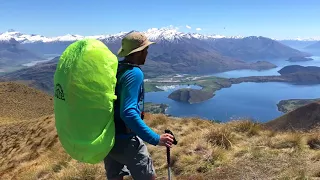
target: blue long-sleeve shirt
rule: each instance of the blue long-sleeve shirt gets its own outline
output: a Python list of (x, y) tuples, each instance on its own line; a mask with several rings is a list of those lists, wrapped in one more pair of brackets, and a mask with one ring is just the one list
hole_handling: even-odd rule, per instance
[[(145, 124), (141, 117), (141, 113), (144, 107), (144, 83), (143, 81), (144, 77), (143, 73), (139, 67), (130, 66), (126, 65), (119, 64), (119, 69), (126, 68), (126, 72), (125, 70), (124, 73), (120, 73), (118, 77), (118, 82), (116, 88), (116, 94), (118, 98), (117, 102), (115, 105), (115, 113), (116, 133), (118, 128), (122, 129), (124, 125), (143, 140), (148, 143), (153, 145), (157, 145), (161, 137)], [(125, 137), (129, 134), (122, 133), (117, 133), (116, 136), (121, 137)], [(120, 122), (121, 118), (124, 123)]]

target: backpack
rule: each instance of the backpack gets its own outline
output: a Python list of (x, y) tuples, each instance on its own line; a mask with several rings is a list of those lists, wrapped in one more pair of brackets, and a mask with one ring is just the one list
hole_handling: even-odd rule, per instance
[(98, 163), (103, 160), (114, 146), (115, 138), (114, 107), (114, 102), (117, 98), (115, 94), (115, 88), (117, 81), (116, 77), (118, 66), (118, 59), (108, 48), (105, 44), (98, 40), (94, 39), (83, 39), (75, 42), (69, 45), (62, 54), (59, 60), (54, 76), (54, 104), (55, 124), (59, 139), (64, 149), (72, 158), (82, 162), (93, 164)]

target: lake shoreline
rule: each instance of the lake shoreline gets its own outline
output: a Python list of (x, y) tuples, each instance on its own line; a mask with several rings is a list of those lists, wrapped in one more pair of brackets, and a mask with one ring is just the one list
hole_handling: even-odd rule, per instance
[[(280, 110), (277, 105), (282, 99), (301, 98), (315, 98), (314, 93), (307, 93), (298, 89), (309, 89), (314, 87), (319, 87), (320, 81), (314, 81), (308, 82), (309, 78), (313, 81), (314, 77), (320, 77), (318, 74), (309, 76), (310, 74), (304, 77), (299, 74), (287, 74), (284, 72), (280, 75), (264, 76), (255, 76), (232, 78), (227, 78), (212, 76), (194, 76), (196, 77), (186, 76), (178, 80), (176, 79), (164, 79), (160, 82), (151, 81), (145, 82), (148, 84), (157, 88), (157, 91), (153, 92), (151, 91), (149, 96), (153, 103), (166, 103), (169, 107), (166, 112), (174, 116), (200, 116), (205, 119), (228, 121), (234, 119), (254, 119), (258, 121), (269, 121), (277, 117), (284, 115), (285, 113)], [(169, 98), (170, 94), (180, 90), (183, 87), (190, 91), (195, 88), (201, 91), (211, 92), (214, 96), (200, 102), (194, 103), (193, 102), (189, 103), (173, 100)], [(269, 98), (264, 98), (264, 96), (273, 97), (272, 103)], [(269, 92), (264, 92), (271, 87), (273, 87)], [(240, 88), (241, 91), (235, 90)], [(247, 87), (244, 91), (243, 87)], [(233, 98), (235, 95), (236, 99)]]
[[(224, 88), (230, 88), (234, 84), (240, 84), (246, 82), (264, 83), (271, 82), (279, 82), (300, 85), (309, 85), (320, 84), (320, 73), (311, 72), (307, 74), (305, 72), (301, 73), (300, 72), (292, 73), (282, 72), (282, 70), (286, 70), (291, 67), (286, 67), (279, 71), (283, 74), (276, 76), (254, 76), (234, 78), (218, 78), (213, 76), (211, 77), (194, 77), (193, 79), (184, 81), (171, 83), (167, 81), (165, 87), (190, 84), (199, 86), (203, 89), (197, 90), (191, 89), (179, 89), (171, 93), (168, 97), (176, 101), (181, 102), (192, 104), (195, 103), (200, 103), (213, 98), (216, 92)], [(155, 82), (153, 85), (147, 83), (150, 87), (154, 87), (155, 91), (146, 91), (151, 92), (162, 91), (167, 88), (162, 87)], [(292, 68), (296, 68), (294, 65)], [(303, 66), (298, 68), (304, 68)], [(162, 81), (161, 84), (165, 84)]]
[[(259, 122), (267, 122), (285, 114), (278, 110), (277, 104), (284, 99), (309, 99), (318, 98), (319, 96), (320, 85), (309, 86), (301, 85), (294, 85), (289, 83), (275, 82), (258, 83), (252, 82), (246, 82), (244, 83), (232, 85), (232, 88), (225, 88), (220, 91), (217, 91), (215, 97), (201, 103), (191, 104), (178, 102), (168, 98), (168, 95), (175, 90), (181, 88), (177, 85), (176, 89), (171, 89), (166, 91), (147, 93), (146, 96), (146, 101), (158, 104), (168, 104), (168, 108), (165, 113), (177, 117), (199, 117), (210, 120), (218, 120), (222, 122), (226, 122), (232, 120), (238, 120), (242, 119), (253, 120)], [(181, 87), (185, 88), (185, 85)]]

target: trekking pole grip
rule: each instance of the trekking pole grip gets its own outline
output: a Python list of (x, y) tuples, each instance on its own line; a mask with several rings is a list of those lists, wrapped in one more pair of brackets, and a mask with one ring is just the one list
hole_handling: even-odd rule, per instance
[(176, 145), (177, 145), (178, 141), (177, 142), (174, 135), (171, 131), (167, 129), (166, 128), (165, 133), (171, 134), (173, 137), (173, 144)]

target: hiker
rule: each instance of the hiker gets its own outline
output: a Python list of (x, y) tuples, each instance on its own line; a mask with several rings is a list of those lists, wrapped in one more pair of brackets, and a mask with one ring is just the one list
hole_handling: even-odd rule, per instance
[(146, 36), (139, 32), (129, 32), (122, 40), (122, 45), (118, 52), (118, 57), (124, 57), (124, 60), (120, 61), (119, 62), (117, 77), (116, 93), (117, 99), (115, 102), (114, 113), (115, 129), (116, 133), (115, 140), (115, 145), (104, 160), (107, 179), (118, 180), (122, 180), (123, 176), (130, 175), (135, 179), (140, 180), (148, 180), (155, 179), (156, 175), (151, 156), (150, 156), (144, 141), (155, 146), (165, 146), (170, 148), (173, 142), (173, 136), (170, 134), (165, 134), (159, 135), (146, 125), (143, 120), (144, 116), (143, 107), (144, 109), (144, 76), (142, 70), (140, 69), (140, 65), (144, 65), (148, 52), (149, 45), (155, 43), (149, 41)]

